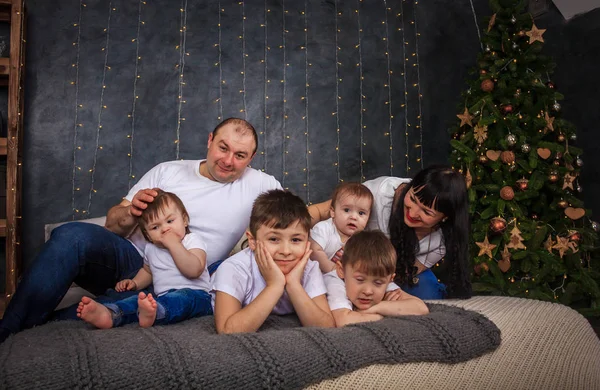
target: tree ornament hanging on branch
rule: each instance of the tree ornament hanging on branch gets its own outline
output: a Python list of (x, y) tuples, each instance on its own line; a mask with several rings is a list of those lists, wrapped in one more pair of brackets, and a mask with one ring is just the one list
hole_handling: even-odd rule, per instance
[(489, 160), (487, 156), (483, 154), (479, 156), (478, 160), (480, 164), (486, 164)]
[(515, 156), (514, 152), (510, 151), (503, 151), (500, 157), (503, 163), (508, 164), (513, 164), (515, 160)]
[(498, 234), (503, 233), (507, 226), (507, 223), (505, 219), (500, 217), (495, 217), (491, 219), (490, 224), (490, 228), (494, 233)]
[(568, 203), (566, 200), (562, 199), (561, 200), (557, 202), (557, 204), (560, 208), (565, 209), (567, 208), (569, 204)]
[(546, 124), (544, 129), (544, 133), (546, 133), (549, 131), (554, 131), (553, 123), (555, 118), (554, 117), (550, 117), (546, 111), (544, 117)]
[(542, 36), (546, 29), (538, 29), (534, 22), (532, 26), (531, 30), (530, 30), (524, 33), (529, 37), (529, 44), (532, 44), (537, 41), (544, 43), (544, 40)]
[(557, 236), (555, 245), (553, 245), (552, 249), (555, 249), (559, 251), (559, 255), (561, 259), (562, 259), (564, 255), (569, 249), (568, 243), (569, 239), (566, 237), (559, 237)]
[(482, 242), (476, 242), (476, 244), (480, 249), (478, 256), (486, 255), (490, 258), (493, 258), (492, 251), (498, 245), (490, 244), (488, 238), (486, 234), (484, 241)]
[(510, 241), (507, 247), (511, 249), (521, 249), (526, 250), (527, 248), (523, 243), (523, 239), (521, 235), (521, 232), (517, 227), (515, 222), (515, 226), (511, 231), (511, 236)]
[(596, 232), (600, 232), (600, 224), (598, 222), (594, 221), (592, 221), (591, 224), (592, 229)]
[(474, 133), (476, 141), (480, 144), (482, 144), (487, 138), (487, 126), (483, 126), (477, 125), (475, 127)]
[(495, 23), (496, 17), (496, 13), (494, 13), (491, 17), (489, 23), (488, 22), (488, 27), (487, 32), (490, 32), (493, 27)]
[(555, 183), (557, 182), (559, 177), (558, 176), (558, 172), (556, 171), (551, 171), (548, 177), (548, 179), (551, 183)]
[(537, 154), (543, 159), (545, 160), (549, 158), (551, 155), (551, 150), (546, 148), (538, 148), (537, 150)]
[(557, 102), (555, 102), (552, 106), (553, 110), (557, 112), (560, 111), (561, 107), (561, 105)]
[(561, 133), (557, 137), (557, 141), (562, 143), (562, 141), (563, 143), (566, 139), (565, 135)]
[(528, 189), (528, 184), (529, 180), (523, 177), (522, 179), (517, 180), (517, 187), (520, 189), (518, 190), (524, 191)]
[(486, 155), (490, 160), (495, 161), (497, 161), (501, 154), (501, 152), (500, 151), (492, 150), (488, 150), (486, 151)]
[(546, 86), (550, 89), (555, 89), (556, 87), (554, 83), (550, 81), (549, 80), (546, 84)]
[(579, 208), (567, 207), (564, 212), (566, 216), (573, 220), (577, 220), (581, 218), (585, 215), (585, 209), (581, 208)]
[(505, 273), (510, 269), (511, 263), (510, 261), (511, 255), (509, 251), (507, 246), (505, 245), (501, 255), (502, 255), (502, 260), (498, 261), (498, 265), (500, 269), (503, 273)]
[(506, 141), (508, 145), (512, 147), (513, 146), (517, 143), (517, 137), (513, 134), (508, 134), (506, 137)]
[(464, 113), (463, 114), (459, 114), (455, 115), (461, 120), (459, 127), (466, 125), (473, 127), (472, 120), (475, 117), (468, 112), (468, 108), (465, 107)]
[(564, 177), (563, 186), (562, 188), (563, 190), (569, 188), (572, 190), (574, 190), (573, 183), (576, 178), (576, 176), (570, 174), (572, 173), (568, 172), (567, 172)]
[(489, 92), (493, 91), (494, 87), (494, 82), (490, 79), (486, 79), (481, 82), (481, 89), (485, 92)]
[(512, 187), (508, 186), (505, 186), (501, 188), (500, 193), (500, 197), (504, 200), (509, 201), (513, 199), (514, 197), (514, 191)]
[(465, 176), (466, 188), (468, 189), (471, 187), (473, 179), (469, 169), (468, 167)]
[(528, 153), (531, 151), (531, 146), (529, 144), (525, 143), (521, 145), (521, 150), (522, 152), (527, 154)]
[(552, 250), (555, 243), (552, 239), (552, 237), (550, 234), (547, 239), (544, 243), (544, 248), (551, 254), (552, 254)]
[(506, 115), (513, 112), (513, 106), (511, 104), (508, 104), (501, 106), (501, 110), (504, 115)]

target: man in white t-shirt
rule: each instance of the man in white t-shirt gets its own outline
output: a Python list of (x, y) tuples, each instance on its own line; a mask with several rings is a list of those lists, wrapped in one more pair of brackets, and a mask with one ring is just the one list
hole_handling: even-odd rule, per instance
[[(258, 195), (268, 190), (281, 188), (280, 184), (274, 177), (248, 167), (257, 150), (257, 134), (251, 124), (242, 119), (230, 118), (219, 124), (209, 136), (206, 160), (193, 161), (189, 160), (167, 162), (158, 165), (145, 174), (120, 203), (109, 210), (106, 221), (106, 228), (96, 225), (76, 222), (63, 225), (54, 230), (51, 237), (25, 274), (0, 323), (0, 343), (10, 334), (45, 322), (73, 282), (95, 294), (101, 294), (121, 280), (133, 277), (143, 264), (142, 258), (144, 243), (143, 236), (138, 232), (136, 219), (156, 195), (155, 188), (174, 193), (181, 198), (190, 215), (190, 230), (200, 236), (207, 243), (207, 264), (226, 258), (229, 252), (243, 234), (248, 222), (253, 202)], [(76, 318), (75, 309), (61, 313), (59, 319)]]

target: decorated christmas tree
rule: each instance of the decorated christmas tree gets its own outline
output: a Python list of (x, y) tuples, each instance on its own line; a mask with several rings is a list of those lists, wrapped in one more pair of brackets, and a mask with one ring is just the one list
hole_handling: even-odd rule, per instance
[(590, 220), (591, 211), (586, 209), (578, 196), (582, 190), (579, 174), (583, 163), (574, 125), (561, 118), (562, 112), (560, 102), (563, 98), (551, 80), (553, 65), (550, 58), (542, 54), (545, 30), (538, 27), (530, 14), (526, 13), (524, 2), (517, 0), (490, 0), (493, 16), (486, 20), (482, 38), (483, 51), (478, 55), (477, 67), (459, 106), (456, 124), (451, 128), (452, 164), (464, 174), (469, 190), (470, 210), (472, 218), (471, 255), (473, 266), (473, 286), (476, 294), (508, 295), (560, 302), (574, 307), (588, 315), (600, 315), (600, 295), (597, 248), (599, 224)]

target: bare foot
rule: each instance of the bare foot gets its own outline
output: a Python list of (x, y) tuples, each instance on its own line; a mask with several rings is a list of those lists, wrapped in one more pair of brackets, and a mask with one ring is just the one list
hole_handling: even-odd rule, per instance
[(86, 322), (100, 329), (107, 329), (112, 328), (113, 324), (112, 316), (110, 310), (103, 305), (95, 301), (88, 297), (84, 296), (78, 306), (76, 315)]
[(138, 309), (139, 325), (144, 328), (151, 327), (154, 323), (156, 318), (157, 306), (156, 300), (154, 298), (151, 293), (147, 295), (141, 291), (138, 296)]

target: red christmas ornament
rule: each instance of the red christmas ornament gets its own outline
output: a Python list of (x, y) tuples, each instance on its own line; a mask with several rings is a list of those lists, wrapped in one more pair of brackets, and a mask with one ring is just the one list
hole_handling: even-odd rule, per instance
[(517, 187), (522, 191), (524, 191), (528, 189), (528, 180), (524, 178), (517, 180)]
[(505, 105), (504, 104), (501, 108), (503, 114), (505, 114), (505, 115), (510, 113), (513, 112), (513, 106), (509, 104)]
[(550, 81), (549, 80), (546, 84), (547, 87), (551, 89), (555, 89), (556, 87), (554, 83)]
[(579, 242), (581, 239), (581, 234), (579, 232), (575, 231), (569, 236), (570, 241)]
[(493, 91), (494, 87), (494, 83), (492, 80), (488, 79), (484, 80), (483, 80), (481, 84), (481, 89), (485, 92), (489, 92)]
[(485, 75), (483, 74), (487, 74), (487, 71), (485, 69), (481, 69), (480, 72), (480, 74)]
[(496, 217), (491, 219), (490, 224), (490, 228), (493, 232), (498, 234), (504, 232), (507, 226), (507, 223), (505, 219), (500, 217)]

